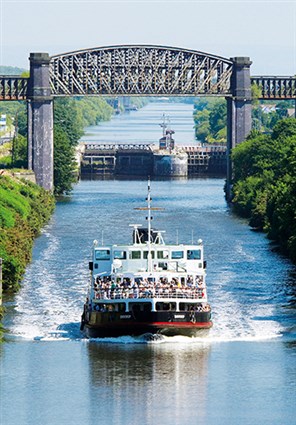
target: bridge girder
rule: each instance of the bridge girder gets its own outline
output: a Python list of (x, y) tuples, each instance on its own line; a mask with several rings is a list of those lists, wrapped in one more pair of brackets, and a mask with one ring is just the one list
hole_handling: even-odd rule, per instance
[(230, 81), (233, 65), (231, 60), (201, 52), (177, 48), (158, 46), (138, 46), (115, 46), (91, 49), (67, 53), (50, 57), (50, 79), (51, 91), (54, 96), (92, 95), (109, 96), (137, 96), (141, 95), (152, 96), (188, 96), (206, 95), (225, 96), (230, 95)]
[(260, 94), (259, 99), (279, 100), (288, 99), (296, 99), (296, 77), (278, 76), (255, 76), (251, 78), (251, 83), (256, 84), (259, 88), (261, 93)]

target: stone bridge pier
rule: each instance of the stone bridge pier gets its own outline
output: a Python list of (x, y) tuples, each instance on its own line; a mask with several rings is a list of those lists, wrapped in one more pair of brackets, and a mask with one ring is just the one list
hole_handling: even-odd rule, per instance
[(37, 184), (47, 190), (53, 191), (53, 98), (51, 94), (49, 72), (50, 56), (46, 53), (31, 53), (29, 58), (30, 62), (30, 76), (29, 80), (27, 102), (28, 124), (28, 168), (34, 170)]
[(231, 186), (232, 176), (231, 153), (233, 148), (238, 144), (244, 141), (251, 131), (252, 125), (252, 118), (251, 114), (252, 110), (252, 106), (250, 67), (252, 63), (249, 57), (235, 57), (230, 59), (233, 61), (233, 71), (230, 80), (232, 96), (226, 97), (227, 101), (227, 168), (226, 191), (226, 197), (229, 202), (231, 199), (232, 193)]

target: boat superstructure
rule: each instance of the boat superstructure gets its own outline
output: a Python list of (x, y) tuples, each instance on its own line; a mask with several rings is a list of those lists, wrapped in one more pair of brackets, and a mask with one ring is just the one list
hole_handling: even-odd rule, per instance
[(143, 228), (137, 224), (131, 225), (133, 232), (132, 244), (123, 245), (104, 245), (94, 241), (90, 265), (91, 277), (81, 323), (81, 328), (88, 337), (97, 337), (131, 335), (140, 335), (146, 333), (172, 335), (180, 334), (185, 335), (195, 335), (198, 330), (212, 327), (211, 314), (211, 308), (208, 302), (206, 283), (206, 265), (202, 240), (198, 240), (197, 244), (165, 244), (162, 231), (154, 230), (151, 226), (151, 212), (160, 208), (151, 208), (150, 181), (148, 184), (147, 207), (138, 209), (147, 210), (148, 228)]

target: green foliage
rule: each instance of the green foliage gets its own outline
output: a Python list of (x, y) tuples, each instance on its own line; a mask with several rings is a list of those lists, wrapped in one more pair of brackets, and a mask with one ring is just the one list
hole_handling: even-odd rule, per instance
[(203, 98), (199, 98), (195, 103), (194, 108), (195, 109), (194, 113), (195, 131), (196, 139), (204, 143), (221, 143), (225, 144), (227, 139), (227, 132), (226, 128), (227, 116), (227, 112), (226, 101), (223, 99), (211, 98), (207, 99)]
[(69, 193), (75, 180), (74, 174), (76, 165), (75, 160), (74, 154), (75, 150), (68, 137), (66, 133), (59, 127), (54, 129), (54, 145), (55, 149), (54, 154), (54, 191), (56, 195), (60, 195), (64, 193)]
[(0, 168), (10, 168), (12, 164), (12, 159), (11, 155), (7, 156), (0, 157)]
[(30, 76), (30, 71), (26, 70), (25, 70), (21, 73), (21, 77), (25, 78), (29, 78)]
[(21, 112), (22, 110), (25, 114), (26, 112), (26, 103), (23, 101), (11, 101), (9, 102), (0, 102), (0, 113), (8, 115), (8, 117), (7, 118), (12, 120), (13, 121), (17, 113)]
[(84, 124), (82, 110), (78, 108), (77, 103), (74, 99), (68, 98), (59, 98), (54, 101), (54, 121), (55, 127), (63, 131), (63, 133), (66, 133), (69, 140), (72, 146), (75, 146), (80, 138), (82, 137)]
[(82, 114), (82, 126), (84, 127), (92, 125), (96, 125), (103, 121), (106, 121), (110, 119), (114, 111), (112, 107), (103, 99), (98, 97), (91, 97), (87, 98), (81, 98), (75, 99), (78, 108)]
[(17, 168), (23, 168), (27, 167), (27, 138), (21, 135), (19, 135), (13, 139), (12, 144), (12, 167)]
[(19, 134), (25, 137), (27, 136), (27, 113), (26, 109), (22, 108), (17, 111), (17, 115), (14, 120), (16, 126), (17, 126)]
[(281, 120), (288, 116), (288, 110), (289, 104), (281, 100), (279, 103), (272, 101), (269, 102), (269, 106), (276, 109), (269, 112), (263, 111), (262, 107), (266, 106), (265, 101), (258, 101), (253, 103), (252, 116), (252, 124), (253, 128), (263, 133), (271, 133), (275, 125)]
[(13, 208), (20, 216), (25, 218), (28, 216), (30, 208), (28, 203), (26, 199), (23, 199), (19, 197), (17, 192), (14, 190), (6, 189), (2, 187), (0, 187), (0, 205), (2, 205), (5, 207)]
[(113, 113), (113, 108), (107, 104), (105, 100), (97, 97), (84, 98), (70, 99), (68, 98), (56, 99), (54, 103), (54, 180), (55, 194), (60, 195), (71, 191), (73, 182), (75, 181), (75, 170), (77, 167), (75, 161), (75, 148), (79, 140), (84, 133), (84, 127), (97, 124), (101, 121), (110, 119)]
[(54, 199), (52, 195), (38, 186), (27, 181), (14, 179), (12, 177), (0, 176), (0, 256), (3, 260), (3, 286), (4, 290), (11, 290), (15, 291), (18, 287), (23, 276), (26, 266), (31, 259), (31, 252), (34, 239), (38, 234), (41, 228), (49, 219), (54, 208)]
[(15, 218), (13, 212), (8, 208), (0, 204), (0, 227), (5, 227), (9, 228), (14, 226), (15, 222)]
[(283, 251), (287, 252), (292, 259), (296, 262), (296, 119), (290, 118), (278, 122), (271, 135), (260, 135), (253, 133), (246, 141), (235, 148), (232, 155), (234, 173), (233, 190), (233, 203), (235, 211), (244, 216), (249, 217), (251, 226), (266, 231), (269, 238), (278, 242)]
[(258, 105), (259, 103), (259, 97), (260, 97), (262, 93), (262, 89), (261, 87), (254, 83), (251, 86), (252, 104), (254, 105)]

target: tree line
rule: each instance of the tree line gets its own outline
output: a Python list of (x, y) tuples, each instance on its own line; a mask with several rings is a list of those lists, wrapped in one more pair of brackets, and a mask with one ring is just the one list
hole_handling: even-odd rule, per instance
[[(219, 144), (226, 144), (227, 140), (227, 107), (225, 98), (201, 98), (196, 99), (194, 106), (194, 110), (193, 114), (195, 131), (195, 136), (197, 140), (204, 144), (218, 143)], [(293, 101), (289, 100), (273, 101), (259, 101), (257, 96), (260, 96), (260, 90), (256, 85), (252, 85), (252, 128), (262, 133), (271, 133), (273, 128), (279, 120), (288, 117), (288, 109), (294, 107)]]
[(247, 140), (235, 147), (232, 154), (233, 168), (233, 202), (234, 211), (245, 217), (249, 218), (249, 224), (254, 228), (265, 231), (270, 239), (278, 243), (281, 250), (291, 258), (296, 263), (296, 118), (287, 118), (280, 121), (275, 125), (271, 134), (260, 134), (257, 130), (253, 130)]

